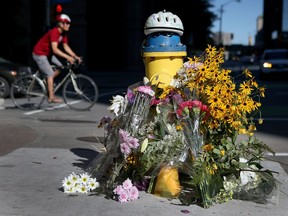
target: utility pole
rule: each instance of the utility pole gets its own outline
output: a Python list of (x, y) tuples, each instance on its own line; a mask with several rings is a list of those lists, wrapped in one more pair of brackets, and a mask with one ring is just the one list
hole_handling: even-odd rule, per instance
[(45, 22), (45, 26), (46, 30), (50, 29), (51, 25), (51, 5), (50, 0), (45, 0), (46, 13)]
[(220, 9), (220, 14), (219, 21), (220, 19), (219, 28), (219, 34), (218, 45), (221, 46), (222, 44), (222, 17), (224, 10), (223, 11), (224, 6), (225, 6), (230, 3), (235, 2), (241, 3), (240, 2), (242, 1), (240, 0), (233, 0), (229, 1), (225, 3), (221, 4)]

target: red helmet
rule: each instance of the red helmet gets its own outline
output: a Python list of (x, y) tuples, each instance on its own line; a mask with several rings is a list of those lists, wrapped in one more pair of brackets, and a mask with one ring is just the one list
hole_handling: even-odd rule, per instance
[(64, 14), (61, 14), (57, 16), (56, 19), (58, 22), (69, 22), (70, 24), (71, 20), (68, 15)]

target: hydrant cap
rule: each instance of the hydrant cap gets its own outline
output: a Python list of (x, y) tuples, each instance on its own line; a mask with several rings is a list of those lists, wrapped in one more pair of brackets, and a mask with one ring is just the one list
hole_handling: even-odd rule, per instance
[(147, 20), (144, 27), (144, 31), (145, 35), (146, 35), (157, 32), (173, 32), (178, 34), (182, 37), (183, 33), (184, 30), (182, 22), (178, 16), (171, 13), (172, 12), (167, 12), (164, 10), (163, 12), (161, 11), (157, 13), (152, 14)]

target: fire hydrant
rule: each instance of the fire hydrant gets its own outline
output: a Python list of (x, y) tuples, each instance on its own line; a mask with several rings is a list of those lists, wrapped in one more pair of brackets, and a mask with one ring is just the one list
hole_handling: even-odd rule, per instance
[(142, 51), (142, 56), (144, 61), (146, 77), (149, 79), (152, 85), (156, 85), (160, 88), (162, 88), (169, 85), (172, 79), (177, 72), (183, 65), (183, 58), (187, 55), (186, 50), (186, 46), (181, 43), (180, 38), (183, 34), (184, 29), (182, 22), (179, 17), (171, 13), (171, 12), (161, 11), (156, 14), (152, 14), (146, 21), (144, 29), (144, 33), (147, 37), (143, 44)]

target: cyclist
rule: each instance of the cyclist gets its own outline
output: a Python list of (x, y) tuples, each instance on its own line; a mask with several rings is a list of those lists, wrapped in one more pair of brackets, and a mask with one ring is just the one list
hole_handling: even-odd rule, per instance
[[(71, 20), (69, 16), (65, 14), (62, 14), (56, 17), (57, 25), (42, 36), (36, 44), (33, 49), (32, 56), (38, 66), (40, 70), (45, 76), (47, 81), (48, 95), (48, 103), (61, 103), (63, 99), (57, 98), (54, 94), (54, 78), (59, 75), (60, 71), (59, 69), (53, 70), (51, 63), (58, 66), (62, 66), (62, 63), (58, 60), (56, 56), (66, 59), (69, 63), (73, 64), (75, 60), (82, 61), (80, 57), (76, 55), (74, 51), (70, 47), (68, 44), (68, 40), (67, 33), (69, 31)], [(58, 47), (61, 43), (63, 46), (63, 51)]]

